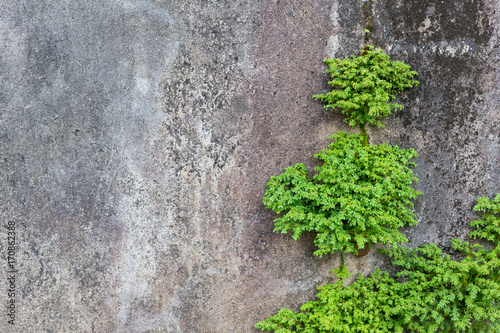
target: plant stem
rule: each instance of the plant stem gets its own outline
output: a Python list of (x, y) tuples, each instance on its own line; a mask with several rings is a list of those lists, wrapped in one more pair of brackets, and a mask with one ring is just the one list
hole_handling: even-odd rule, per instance
[(363, 146), (368, 146), (369, 142), (369, 137), (366, 130), (364, 122), (359, 124), (361, 131), (361, 135), (362, 133), (363, 140), (362, 142)]

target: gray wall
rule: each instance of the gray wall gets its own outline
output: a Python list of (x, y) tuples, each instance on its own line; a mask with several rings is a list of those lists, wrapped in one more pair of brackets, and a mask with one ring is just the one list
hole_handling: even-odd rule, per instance
[[(317, 164), (311, 156), (329, 143), (329, 136), (339, 130), (357, 131), (346, 126), (338, 113), (325, 111), (311, 96), (328, 89), (323, 57), (356, 55), (363, 46), (362, 33), (369, 18), (374, 29), (370, 42), (387, 50), (393, 59), (403, 60), (419, 72), (420, 86), (399, 96), (406, 108), (385, 121), (386, 129), (369, 129), (373, 143), (385, 142), (418, 150), (417, 187), (423, 193), (414, 206), (420, 224), (405, 230), (413, 247), (432, 241), (449, 248), (449, 238), (464, 238), (476, 198), (500, 193), (500, 0), (373, 0), (369, 2), (347, 0), (255, 1), (106, 1), (0, 0), (0, 205), (2, 269), (0, 280), (6, 281), (7, 222), (15, 221), (17, 237), (16, 326), (7, 325), (7, 315), (0, 316), (0, 332), (256, 332), (251, 326), (285, 306), (295, 308), (314, 297), (317, 286), (334, 281), (329, 271), (339, 265), (338, 255), (314, 258), (311, 234), (296, 242), (287, 235), (272, 233), (275, 214), (264, 209), (261, 202), (267, 180), (291, 164), (303, 162), (312, 169)], [(367, 274), (377, 267), (387, 267), (387, 260), (373, 251), (365, 258), (345, 257), (351, 272)], [(0, 293), (3, 308), (8, 300), (5, 288)]]

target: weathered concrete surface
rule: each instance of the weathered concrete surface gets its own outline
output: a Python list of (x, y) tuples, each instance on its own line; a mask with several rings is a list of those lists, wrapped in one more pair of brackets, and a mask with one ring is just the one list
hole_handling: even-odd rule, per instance
[[(348, 130), (338, 114), (327, 113), (310, 96), (327, 88), (322, 59), (326, 56), (342, 57), (358, 53), (367, 19), (363, 12), (366, 3), (343, 0), (269, 1), (0, 1), (0, 176), (2, 225), (15, 220), (18, 238), (17, 261), (16, 327), (9, 326), (5, 315), (0, 320), (1, 332), (254, 332), (253, 325), (285, 306), (296, 308), (314, 295), (317, 286), (332, 281), (329, 271), (338, 265), (338, 256), (314, 258), (310, 235), (295, 243), (288, 236), (272, 234), (274, 213), (263, 210), (261, 200), (268, 177), (299, 161), (314, 167), (313, 153), (327, 146), (329, 136), (338, 130)], [(404, 60), (419, 71), (420, 86), (400, 98), (408, 108), (386, 121), (386, 130), (371, 130), (371, 140), (415, 148), (419, 153), (416, 174), (421, 180), (417, 187), (424, 193), (415, 206), (421, 224), (407, 230), (412, 246), (434, 241), (446, 247), (451, 237), (464, 237), (476, 197), (500, 193), (500, 2), (496, 0), (446, 2), (438, 1), (379, 0), (368, 3), (374, 33), (370, 42), (386, 49), (394, 59)], [(368, 274), (376, 265), (385, 265), (382, 257), (373, 252), (362, 259), (346, 256), (351, 271)], [(6, 279), (7, 230), (3, 228), (0, 249), (2, 253), (2, 282)], [(7, 292), (1, 292), (0, 299), (6, 304)]]

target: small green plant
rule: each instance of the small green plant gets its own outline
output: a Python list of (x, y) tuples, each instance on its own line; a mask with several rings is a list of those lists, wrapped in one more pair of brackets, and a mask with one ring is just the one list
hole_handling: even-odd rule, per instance
[(317, 300), (305, 303), (301, 308), (301, 312), (295, 312), (286, 308), (281, 309), (277, 314), (255, 325), (256, 328), (279, 333), (290, 333), (295, 332), (306, 333), (342, 333), (365, 332), (402, 332), (402, 326), (391, 317), (396, 306), (395, 301), (400, 299), (394, 287), (395, 281), (388, 274), (377, 269), (370, 277), (364, 278), (359, 274), (358, 280), (348, 287), (343, 287), (342, 281), (327, 285), (318, 288)]
[(500, 216), (500, 192), (491, 200), (487, 197), (480, 198), (477, 205), (474, 208), (475, 211), (483, 212), (482, 218), (475, 221), (470, 225), (474, 227), (477, 227), (477, 229), (469, 235), (473, 238), (476, 239), (476, 238), (483, 239), (499, 244), (500, 244), (500, 219), (497, 217)]
[(365, 124), (371, 124), (381, 128), (385, 126), (380, 122), (381, 118), (386, 117), (392, 114), (392, 109), (403, 109), (402, 105), (389, 102), (395, 99), (395, 94), (405, 89), (418, 85), (419, 82), (411, 79), (418, 73), (410, 70), (410, 66), (400, 61), (391, 61), (388, 55), (382, 50), (374, 50), (372, 45), (367, 45), (361, 56), (357, 57), (353, 56), (345, 59), (328, 59), (324, 61), (329, 67), (326, 71), (333, 77), (329, 84), (333, 89), (329, 93), (312, 96), (326, 103), (325, 109), (341, 108), (343, 114), (347, 116), (344, 120), (351, 126), (359, 125), (365, 140), (365, 144), (369, 144)]
[(288, 309), (281, 309), (279, 313), (257, 324), (257, 328), (281, 333), (302, 332), (313, 333), (334, 332), (419, 332), (423, 333), (442, 332), (500, 332), (500, 240), (499, 236), (500, 214), (500, 193), (491, 201), (487, 198), (481, 198), (474, 209), (485, 212), (483, 218), (470, 223), (477, 228), (468, 237), (493, 241), (495, 246), (491, 251), (479, 245), (452, 239), (453, 248), (461, 254), (461, 259), (453, 260), (434, 244), (428, 244), (421, 248), (411, 249), (401, 247), (380, 250), (393, 259), (393, 265), (401, 269), (397, 276), (397, 280), (389, 277), (388, 273), (377, 269), (368, 279), (358, 275), (358, 280), (348, 287), (343, 286), (342, 281), (321, 287), (316, 301), (305, 303), (301, 308), (301, 312), (294, 312)]
[[(266, 207), (284, 216), (275, 219), (275, 231), (290, 232), (296, 241), (304, 231), (316, 232), (314, 242), (318, 249), (314, 254), (319, 256), (337, 251), (358, 253), (358, 249), (370, 247), (375, 243), (392, 244), (408, 241), (397, 228), (417, 223), (411, 209), (415, 198), (421, 194), (411, 187), (417, 180), (410, 169), (416, 165), (410, 160), (418, 155), (413, 149), (404, 150), (387, 144), (370, 145), (364, 123), (370, 123), (382, 127), (380, 118), (391, 114), (391, 108), (403, 108), (398, 104), (387, 104), (396, 92), (419, 82), (409, 79), (417, 74), (409, 66), (397, 61), (391, 61), (383, 51), (375, 50), (369, 45), (360, 57), (326, 60), (333, 79), (330, 83), (333, 88), (332, 92), (314, 97), (326, 102), (326, 109), (341, 107), (351, 126), (360, 125), (362, 135), (350, 135), (342, 132), (332, 136), (333, 143), (327, 148), (314, 156), (324, 164), (314, 170), (318, 173), (311, 178), (303, 164), (288, 167), (283, 174), (271, 177), (263, 201)], [(342, 263), (339, 272), (345, 272)]]
[(333, 143), (327, 148), (314, 156), (324, 164), (315, 168), (316, 174), (310, 178), (304, 164), (299, 164), (287, 168), (283, 174), (271, 177), (263, 201), (264, 205), (279, 214), (284, 212), (283, 216), (275, 219), (275, 231), (287, 232), (291, 230), (293, 239), (297, 240), (304, 231), (312, 231), (316, 233), (314, 242), (318, 249), (314, 254), (319, 256), (336, 251), (357, 253), (357, 250), (378, 242), (393, 244), (408, 241), (397, 228), (407, 225), (413, 225), (417, 222), (412, 211), (413, 201), (420, 193), (410, 186), (418, 180), (413, 175), (411, 168), (416, 165), (410, 161), (418, 154), (412, 149), (405, 150), (385, 144), (365, 146), (361, 135), (351, 135), (341, 132), (332, 136)]

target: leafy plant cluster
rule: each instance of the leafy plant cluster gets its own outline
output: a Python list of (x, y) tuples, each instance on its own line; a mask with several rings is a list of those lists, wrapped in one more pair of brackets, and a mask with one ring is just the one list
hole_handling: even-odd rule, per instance
[(281, 309), (279, 313), (256, 325), (256, 327), (278, 333), (301, 332), (313, 333), (334, 332), (344, 333), (357, 332), (500, 332), (500, 193), (492, 200), (481, 198), (474, 209), (485, 212), (482, 218), (469, 224), (477, 228), (468, 237), (492, 241), (494, 245), (494, 249), (486, 249), (480, 245), (453, 239), (453, 248), (461, 254), (461, 259), (453, 260), (434, 244), (430, 244), (414, 249), (399, 247), (380, 250), (392, 258), (392, 264), (400, 269), (396, 279), (389, 277), (389, 273), (378, 270), (365, 279), (361, 276), (350, 286), (344, 287), (341, 281), (321, 287), (316, 301), (308, 302), (301, 307), (301, 312), (295, 312), (288, 309)]
[(326, 103), (325, 109), (340, 108), (347, 117), (345, 121), (351, 126), (368, 123), (382, 128), (385, 126), (378, 120), (392, 114), (392, 109), (403, 109), (402, 105), (388, 102), (395, 99), (395, 93), (414, 86), (419, 82), (411, 79), (418, 73), (410, 70), (410, 66), (400, 61), (391, 61), (388, 55), (382, 50), (373, 50), (373, 46), (368, 45), (360, 57), (351, 56), (345, 59), (328, 59), (324, 61), (329, 67), (326, 72), (332, 75), (332, 79), (328, 84), (334, 88), (329, 93), (312, 96)]
[(416, 165), (410, 160), (418, 154), (412, 149), (405, 150), (385, 144), (365, 146), (361, 135), (351, 135), (341, 132), (332, 136), (333, 143), (327, 148), (314, 156), (324, 164), (315, 168), (316, 173), (313, 177), (309, 176), (305, 166), (301, 163), (287, 168), (283, 174), (271, 177), (267, 185), (267, 191), (263, 201), (264, 205), (279, 214), (285, 212), (282, 217), (275, 219), (275, 231), (292, 232), (292, 237), (297, 240), (304, 231), (312, 231), (316, 233), (314, 242), (318, 249), (314, 254), (320, 256), (336, 251), (357, 253), (357, 250), (378, 242), (393, 244), (408, 241), (398, 228), (407, 225), (413, 225), (417, 222), (412, 211), (413, 201), (420, 193), (410, 186), (417, 180), (410, 169)]
[[(393, 109), (402, 109), (402, 105), (391, 103), (397, 92), (418, 84), (413, 78), (417, 73), (404, 63), (390, 60), (384, 52), (368, 45), (359, 57), (325, 60), (329, 67), (332, 91), (314, 97), (326, 103), (325, 109), (341, 108), (350, 126), (359, 126), (361, 134), (337, 133), (331, 137), (332, 141), (328, 148), (315, 155), (322, 163), (311, 177), (302, 163), (287, 168), (281, 175), (271, 177), (263, 200), (264, 205), (282, 216), (275, 219), (275, 232), (291, 232), (293, 239), (297, 239), (305, 232), (313, 232), (318, 256), (339, 251), (341, 255), (341, 267), (332, 271), (341, 281), (321, 287), (316, 301), (304, 303), (299, 313), (283, 308), (275, 315), (257, 324), (257, 328), (278, 333), (300, 332), (309, 333), (346, 332), (500, 332), (500, 193), (494, 199), (480, 198), (474, 209), (483, 212), (482, 218), (470, 223), (476, 229), (468, 235), (472, 238), (495, 243), (493, 250), (456, 239), (451, 240), (453, 249), (461, 256), (456, 260), (432, 243), (413, 250), (397, 245), (408, 240), (397, 228), (417, 223), (412, 211), (414, 199), (421, 193), (411, 187), (417, 180), (411, 169), (416, 166), (411, 160), (418, 155), (413, 149), (403, 149), (385, 144), (375, 145), (370, 144), (365, 124), (383, 127), (380, 119), (391, 114)], [(360, 250), (376, 243), (393, 245), (380, 251), (389, 256), (399, 272), (394, 279), (378, 269), (366, 279), (361, 276), (350, 286), (344, 287), (343, 280), (349, 276), (341, 254), (348, 252), (359, 254)]]
[(365, 144), (368, 144), (368, 137), (366, 131), (365, 124), (369, 123), (380, 128), (385, 127), (379, 119), (392, 115), (392, 109), (403, 109), (403, 105), (389, 102), (395, 99), (395, 94), (405, 89), (418, 85), (418, 81), (412, 79), (418, 72), (410, 70), (410, 66), (400, 61), (391, 61), (388, 55), (382, 50), (374, 50), (372, 45), (367, 45), (360, 57), (351, 56), (345, 59), (328, 59), (324, 61), (329, 67), (327, 71), (333, 79), (328, 82), (333, 90), (325, 94), (312, 96), (326, 103), (325, 109), (341, 108), (343, 114), (348, 116), (343, 120), (351, 126), (359, 125), (365, 140)]
[(418, 155), (412, 148), (407, 150), (385, 144), (370, 145), (364, 124), (368, 122), (382, 127), (378, 119), (391, 113), (391, 108), (403, 108), (398, 104), (390, 104), (395, 92), (418, 83), (410, 78), (417, 74), (400, 61), (391, 61), (385, 53), (368, 45), (360, 57), (325, 60), (333, 79), (329, 83), (334, 91), (315, 97), (326, 102), (326, 109), (340, 107), (347, 116), (346, 121), (352, 126), (360, 125), (361, 135), (351, 135), (342, 132), (332, 136), (333, 143), (327, 148), (314, 156), (324, 164), (315, 169), (316, 174), (311, 178), (304, 165), (300, 163), (286, 169), (283, 174), (271, 177), (263, 200), (264, 206), (284, 216), (275, 219), (275, 231), (290, 232), (296, 241), (304, 231), (311, 231), (316, 233), (314, 242), (318, 249), (314, 254), (320, 256), (337, 251), (358, 253), (358, 248), (371, 247), (374, 243), (393, 244), (408, 240), (398, 231), (399, 227), (416, 224), (415, 217), (411, 210), (413, 206), (412, 200), (421, 194), (412, 188), (412, 184), (418, 180), (410, 170), (416, 165), (410, 160)]

